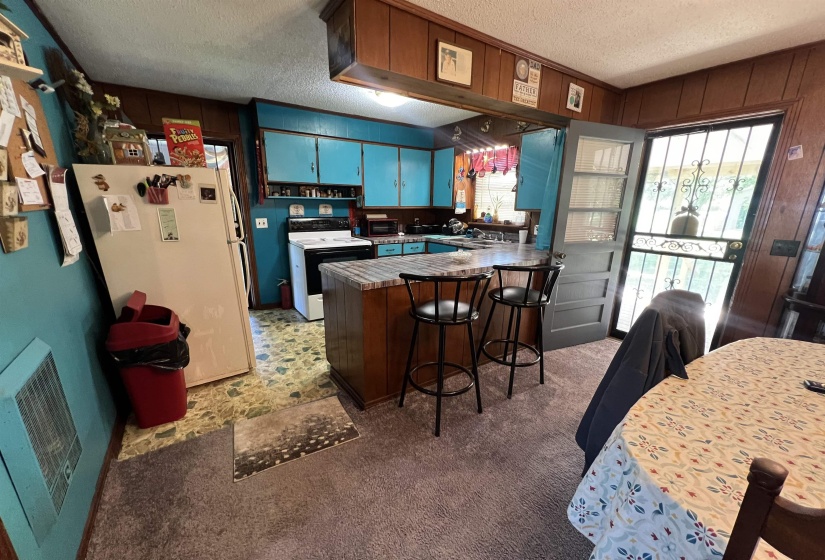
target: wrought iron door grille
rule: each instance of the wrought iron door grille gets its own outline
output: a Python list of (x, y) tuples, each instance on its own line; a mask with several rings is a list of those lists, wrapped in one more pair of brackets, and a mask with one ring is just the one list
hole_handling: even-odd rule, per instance
[(684, 289), (701, 294), (707, 305), (706, 316), (707, 338), (709, 346), (720, 316), (727, 304), (744, 252), (767, 167), (764, 163), (772, 154), (778, 131), (779, 118), (772, 117), (758, 121), (733, 123), (659, 136), (649, 140), (645, 176), (639, 188), (636, 213), (629, 237), (630, 246), (625, 259), (618, 311), (614, 328), (619, 335), (627, 331), (641, 312), (656, 294), (672, 289)]

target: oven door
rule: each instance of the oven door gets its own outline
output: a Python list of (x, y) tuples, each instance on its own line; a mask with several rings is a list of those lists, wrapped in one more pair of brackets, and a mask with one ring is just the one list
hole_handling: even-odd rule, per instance
[(304, 254), (306, 270), (307, 285), (308, 295), (317, 295), (322, 293), (321, 275), (319, 269), (319, 264), (352, 261), (372, 258), (372, 246), (361, 246), (357, 247), (314, 249), (305, 249)]

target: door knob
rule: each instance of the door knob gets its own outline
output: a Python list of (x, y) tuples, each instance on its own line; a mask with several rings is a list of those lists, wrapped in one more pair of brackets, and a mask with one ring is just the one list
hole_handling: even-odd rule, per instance
[(554, 251), (552, 255), (556, 258), (560, 260), (564, 260), (566, 257), (567, 256), (566, 253), (558, 251)]

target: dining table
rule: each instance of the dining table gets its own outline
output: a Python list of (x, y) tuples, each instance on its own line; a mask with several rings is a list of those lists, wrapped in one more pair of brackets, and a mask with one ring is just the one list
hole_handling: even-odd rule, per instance
[[(805, 389), (803, 383), (807, 378), (825, 383), (825, 345), (783, 339), (751, 338), (729, 344), (707, 354), (687, 365), (688, 380), (670, 376), (651, 389), (629, 410), (585, 474), (569, 504), (567, 512), (569, 521), (594, 544), (591, 560), (721, 559), (748, 485), (747, 478), (751, 461), (761, 456), (781, 463), (789, 472), (781, 496), (806, 507), (825, 508), (825, 395)], [(761, 540), (753, 558), (769, 559), (786, 557)]]

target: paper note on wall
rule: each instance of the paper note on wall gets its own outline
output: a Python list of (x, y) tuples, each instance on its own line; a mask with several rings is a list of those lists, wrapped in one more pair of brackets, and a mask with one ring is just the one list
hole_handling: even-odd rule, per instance
[(33, 179), (23, 178), (16, 177), (16, 181), (18, 188), (20, 202), (25, 205), (43, 205), (44, 201), (37, 181)]
[(131, 195), (112, 195), (102, 197), (109, 218), (110, 230), (111, 233), (127, 231), (141, 231), (141, 225), (137, 208)]
[(11, 79), (7, 76), (0, 76), (0, 105), (3, 111), (7, 111), (14, 115), (14, 117), (18, 118), (22, 116), (15, 95)]
[(65, 182), (66, 169), (50, 165), (47, 181), (54, 205), (55, 215), (63, 244), (64, 252), (63, 267), (67, 266), (77, 261), (82, 250), (81, 238), (69, 206), (67, 190)]
[(0, 114), (0, 147), (4, 148), (8, 146), (12, 133), (14, 129), (15, 117), (11, 112), (3, 110)]

